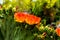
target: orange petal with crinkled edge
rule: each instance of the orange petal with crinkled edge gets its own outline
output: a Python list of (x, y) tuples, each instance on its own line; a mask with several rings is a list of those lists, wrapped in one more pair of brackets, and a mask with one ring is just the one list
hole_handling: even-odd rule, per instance
[(25, 17), (26, 15), (21, 12), (22, 13), (18, 12), (20, 13), (15, 13), (14, 16), (15, 21), (20, 22), (24, 22), (25, 21)]
[(40, 18), (33, 15), (29, 15), (26, 19), (26, 21), (25, 19), (26, 23), (30, 24), (28, 25), (38, 24), (40, 22)]

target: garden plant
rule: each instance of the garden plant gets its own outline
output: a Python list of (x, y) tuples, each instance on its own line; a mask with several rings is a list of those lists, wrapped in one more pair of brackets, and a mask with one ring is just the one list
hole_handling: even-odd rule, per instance
[(3, 0), (3, 2), (4, 3), (0, 4), (0, 40), (60, 40), (60, 0)]

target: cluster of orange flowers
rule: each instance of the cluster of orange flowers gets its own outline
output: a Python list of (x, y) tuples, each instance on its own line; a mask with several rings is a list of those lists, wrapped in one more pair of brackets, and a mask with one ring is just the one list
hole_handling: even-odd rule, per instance
[[(22, 22), (20, 23), (25, 22), (30, 25), (37, 24), (39, 24), (41, 20), (41, 18), (31, 14), (29, 14), (25, 12), (18, 12), (14, 14), (14, 18), (16, 22)], [(58, 36), (60, 36), (60, 28), (56, 28), (56, 30), (55, 31)]]
[(18, 12), (14, 14), (14, 18), (16, 22), (25, 22), (30, 25), (36, 24), (40, 23), (41, 19), (41, 18), (31, 14), (24, 12)]

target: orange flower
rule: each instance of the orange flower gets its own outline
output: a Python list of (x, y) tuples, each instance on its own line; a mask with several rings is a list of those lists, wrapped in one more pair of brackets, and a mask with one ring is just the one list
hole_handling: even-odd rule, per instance
[(27, 13), (25, 12), (17, 12), (19, 13), (15, 13), (14, 16), (15, 21), (20, 22), (25, 22), (30, 25), (36, 24), (40, 23), (41, 18), (35, 16)]
[(41, 19), (40, 18), (33, 15), (28, 15), (28, 17), (26, 17), (26, 21), (25, 19), (26, 23), (28, 23), (29, 25), (38, 24), (39, 23)]
[(60, 28), (56, 28), (56, 33), (59, 37), (60, 35)]
[(22, 12), (17, 12), (19, 13), (15, 13), (14, 16), (15, 21), (20, 22), (24, 22), (25, 20), (26, 15)]

